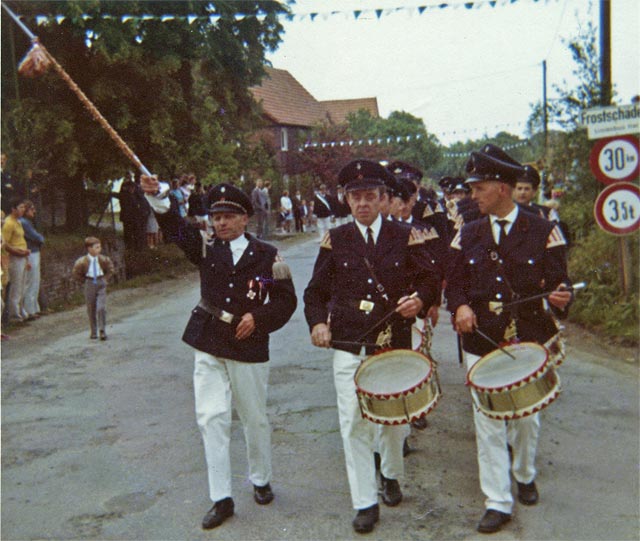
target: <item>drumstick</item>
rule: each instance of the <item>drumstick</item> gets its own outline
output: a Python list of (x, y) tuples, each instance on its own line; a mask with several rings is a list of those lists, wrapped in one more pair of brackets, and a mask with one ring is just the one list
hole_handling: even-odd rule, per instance
[[(516, 305), (533, 300), (546, 297), (553, 293), (554, 291), (547, 292), (521, 299), (508, 303), (502, 306), (503, 310), (512, 306)], [(559, 291), (574, 291), (586, 287), (586, 282), (581, 282), (569, 287), (565, 288)]]
[(477, 328), (474, 331), (489, 342), (495, 347), (510, 357), (515, 360), (517, 358), (516, 357), (507, 351), (496, 342)]
[(352, 341), (332, 340), (331, 343), (333, 345), (354, 345), (368, 347), (378, 347), (378, 344), (374, 343), (362, 342)]
[[(396, 313), (397, 307), (391, 310), (377, 322), (368, 329), (362, 334), (358, 338), (356, 341), (360, 340), (367, 336), (370, 332), (386, 321)], [(403, 303), (410, 299), (417, 297), (418, 292), (416, 291), (407, 297)]]

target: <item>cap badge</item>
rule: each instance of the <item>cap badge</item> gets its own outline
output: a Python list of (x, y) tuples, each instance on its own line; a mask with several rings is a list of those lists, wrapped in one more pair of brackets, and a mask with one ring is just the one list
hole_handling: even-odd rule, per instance
[(226, 189), (223, 185), (223, 187), (221, 187), (220, 192), (223, 193), (227, 190)]

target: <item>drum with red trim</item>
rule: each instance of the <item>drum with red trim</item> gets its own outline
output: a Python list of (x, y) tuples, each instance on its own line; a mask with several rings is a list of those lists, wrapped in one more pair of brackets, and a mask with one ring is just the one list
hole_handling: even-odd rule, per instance
[(555, 362), (551, 360), (545, 347), (533, 342), (525, 342), (506, 346), (502, 348), (516, 359), (498, 349), (484, 356), (472, 366), (467, 375), (467, 384), (470, 388), (472, 397), (477, 408), (484, 414), (493, 419), (506, 420), (525, 417), (541, 410), (553, 402), (561, 391), (559, 377), (555, 370)]
[(389, 425), (407, 424), (425, 416), (436, 406), (441, 394), (435, 363), (432, 359), (416, 351), (405, 349), (397, 349), (376, 354), (366, 358), (357, 369), (355, 374), (356, 392), (363, 417), (375, 423)]

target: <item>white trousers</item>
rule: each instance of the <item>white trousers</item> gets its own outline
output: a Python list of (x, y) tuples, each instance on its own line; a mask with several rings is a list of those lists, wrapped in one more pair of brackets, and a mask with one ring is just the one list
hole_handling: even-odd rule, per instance
[(40, 263), (40, 251), (36, 252), (32, 252), (28, 257), (28, 261), (31, 267), (26, 273), (23, 309), (30, 316), (40, 313), (40, 307), (38, 302), (38, 298), (40, 287), (41, 278)]
[(230, 440), (232, 420), (232, 395), (235, 407), (243, 427), (246, 444), (250, 481), (257, 486), (264, 486), (271, 481), (271, 429), (267, 416), (266, 407), (269, 370), (269, 363), (247, 363), (216, 357), (200, 351), (196, 351), (194, 373), (195, 408), (197, 423), (203, 438), (207, 466), (210, 498), (214, 502), (232, 496), (232, 476), (230, 458)]
[(381, 455), (381, 469), (386, 478), (399, 479), (405, 474), (402, 450), (406, 429), (404, 425), (393, 426), (377, 425), (363, 418), (358, 403), (354, 378), (355, 372), (362, 360), (359, 356), (339, 350), (335, 350), (333, 359), (334, 381), (337, 397), (338, 414), (353, 509), (363, 509), (378, 503), (378, 494), (373, 453), (376, 449), (377, 436), (378, 436)]
[(330, 216), (325, 218), (317, 218), (317, 224), (318, 238), (321, 240), (331, 227), (332, 226)]
[(10, 285), (9, 292), (9, 316), (13, 318), (23, 318), (28, 317), (23, 307), (24, 299), (24, 292), (26, 276), (27, 257), (10, 256), (9, 263), (9, 281)]
[[(481, 490), (486, 496), (485, 507), (507, 513), (511, 513), (513, 505), (513, 497), (511, 491), (510, 470), (517, 482), (528, 483), (534, 480), (536, 475), (535, 458), (540, 427), (540, 421), (538, 413), (519, 419), (508, 421), (493, 420), (474, 407), (474, 419)], [(468, 371), (481, 357), (465, 353)], [(513, 462), (510, 466), (507, 444), (512, 446)]]

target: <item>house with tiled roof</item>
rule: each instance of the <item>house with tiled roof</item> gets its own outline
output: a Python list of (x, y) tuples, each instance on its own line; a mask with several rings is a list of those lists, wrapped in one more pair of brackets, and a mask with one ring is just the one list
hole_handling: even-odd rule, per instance
[(295, 156), (298, 150), (308, 139), (312, 127), (323, 124), (340, 124), (345, 122), (349, 114), (365, 109), (374, 117), (380, 116), (376, 97), (340, 100), (322, 101), (316, 100), (288, 71), (267, 67), (265, 76), (260, 85), (250, 89), (256, 102), (260, 105), (265, 127), (258, 136), (269, 143), (276, 152), (280, 169), (284, 177), (301, 172)]

